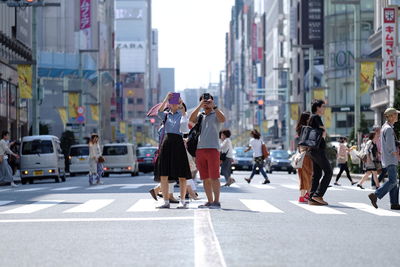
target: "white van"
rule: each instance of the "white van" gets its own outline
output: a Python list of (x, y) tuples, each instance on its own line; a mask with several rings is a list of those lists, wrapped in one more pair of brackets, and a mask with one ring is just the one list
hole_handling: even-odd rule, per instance
[(88, 174), (89, 172), (89, 146), (86, 144), (81, 144), (79, 145), (73, 145), (70, 147), (69, 154), (69, 161), (70, 165), (69, 168), (70, 176), (72, 177), (76, 175), (77, 174)]
[(137, 159), (136, 154), (136, 149), (134, 145), (129, 143), (115, 143), (111, 144), (107, 144), (103, 146), (103, 152), (102, 154), (105, 159), (104, 166), (104, 176), (107, 177), (111, 174), (115, 174), (130, 173), (132, 177), (138, 175), (139, 171)]
[(23, 138), (20, 151), (21, 184), (25, 184), (26, 182), (33, 183), (33, 179), (45, 179), (54, 178), (56, 182), (65, 181), (65, 159), (60, 146), (60, 141), (56, 136), (46, 135), (39, 135), (35, 136), (28, 136)]

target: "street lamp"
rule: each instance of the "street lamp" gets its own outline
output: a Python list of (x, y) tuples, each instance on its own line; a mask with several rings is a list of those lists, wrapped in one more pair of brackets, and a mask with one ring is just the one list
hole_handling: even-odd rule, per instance
[[(354, 58), (359, 59), (361, 52), (361, 45), (360, 41), (361, 37), (360, 24), (360, 0), (349, 0), (345, 1), (337, 0), (332, 0), (331, 4), (349, 4), (353, 5), (354, 9)], [(361, 104), (360, 93), (360, 61), (358, 60), (354, 60), (354, 95), (355, 99), (354, 104), (354, 129), (355, 137), (358, 138), (358, 132), (360, 121), (360, 108)]]
[(284, 71), (287, 73), (286, 78), (286, 85), (285, 96), (285, 100), (286, 126), (286, 147), (288, 151), (290, 148), (291, 132), (291, 128), (290, 121), (291, 123), (290, 110), (290, 76), (289, 78), (290, 72), (290, 68), (273, 68), (273, 70)]

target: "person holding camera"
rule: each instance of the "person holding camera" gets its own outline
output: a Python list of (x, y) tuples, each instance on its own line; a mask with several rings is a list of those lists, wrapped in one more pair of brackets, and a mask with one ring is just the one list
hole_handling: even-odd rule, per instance
[(104, 183), (100, 180), (103, 174), (103, 163), (102, 165), (103, 159), (101, 153), (101, 149), (99, 143), (99, 136), (95, 133), (91, 135), (89, 142), (89, 185), (93, 185), (94, 180), (96, 180), (96, 184), (102, 184)]
[(0, 183), (11, 183), (9, 184), (13, 187), (17, 187), (18, 186), (14, 183), (14, 179), (12, 170), (8, 162), (8, 158), (7, 155), (11, 155), (15, 157), (15, 158), (19, 158), (19, 155), (13, 152), (9, 147), (9, 132), (7, 131), (3, 131), (1, 136), (2, 138), (0, 141)]
[[(177, 208), (180, 209), (186, 209), (187, 205), (185, 198), (187, 187), (186, 179), (192, 179), (189, 163), (183, 137), (183, 132), (187, 132), (187, 120), (183, 119), (186, 115), (186, 108), (178, 93), (168, 93), (158, 111), (159, 118), (165, 121), (161, 143), (156, 170), (160, 178), (162, 194), (164, 199), (164, 203), (156, 208), (162, 209), (170, 209), (169, 190), (169, 181), (175, 181), (179, 178), (180, 194), (180, 202)], [(170, 108), (169, 111), (163, 112), (168, 104)]]
[(376, 208), (378, 208), (377, 201), (378, 199), (382, 199), (386, 194), (390, 192), (390, 201), (392, 210), (400, 210), (399, 199), (399, 188), (397, 176), (397, 171), (398, 163), (400, 159), (398, 143), (395, 132), (393, 126), (398, 121), (398, 117), (399, 111), (393, 108), (389, 108), (385, 110), (384, 114), (386, 121), (381, 130), (381, 135), (380, 139), (382, 152), (381, 156), (382, 166), (387, 169), (388, 176), (389, 180), (387, 181), (373, 193), (368, 195), (372, 205)]
[(207, 197), (207, 201), (204, 205), (200, 205), (199, 208), (208, 208), (217, 209), (221, 207), (220, 200), (220, 184), (219, 180), (220, 176), (219, 168), (220, 158), (219, 132), (221, 127), (221, 124), (225, 122), (225, 117), (222, 111), (215, 105), (213, 96), (208, 93), (204, 93), (199, 100), (200, 102), (198, 106), (192, 113), (189, 120), (193, 123), (197, 123), (200, 111), (202, 108), (205, 112), (199, 116), (203, 116), (201, 124), (201, 131), (197, 147), (196, 156), (196, 164), (200, 174), (200, 178), (204, 183), (204, 189)]

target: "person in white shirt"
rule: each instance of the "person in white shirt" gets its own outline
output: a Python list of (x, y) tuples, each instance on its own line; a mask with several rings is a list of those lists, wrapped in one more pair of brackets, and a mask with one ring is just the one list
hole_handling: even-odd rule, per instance
[(8, 165), (7, 154), (12, 155), (17, 158), (20, 156), (11, 151), (8, 144), (9, 140), (9, 132), (7, 131), (3, 131), (1, 136), (0, 145), (0, 184), (5, 183), (10, 183), (12, 187), (17, 187), (17, 186), (14, 182), (13, 173), (12, 175), (12, 170), (9, 164)]
[(99, 136), (96, 134), (92, 134), (89, 143), (89, 184), (93, 186), (94, 180), (95, 179), (96, 180), (96, 184), (102, 184), (104, 183), (100, 180), (103, 173), (103, 165), (99, 160), (99, 159), (102, 155), (101, 156), (101, 151), (99, 143)]
[(264, 169), (264, 158), (262, 152), (262, 148), (263, 142), (260, 134), (255, 128), (251, 133), (252, 138), (250, 140), (249, 145), (245, 152), (247, 152), (252, 149), (253, 153), (254, 163), (251, 175), (249, 178), (245, 178), (245, 179), (249, 184), (256, 173), (257, 167), (263, 176), (265, 180), (264, 180), (263, 184), (267, 184), (271, 182), (270, 181)]
[(235, 179), (231, 178), (231, 176), (232, 172), (231, 167), (233, 160), (233, 150), (232, 143), (230, 139), (231, 134), (230, 130), (226, 129), (225, 129), (221, 131), (220, 132), (220, 138), (222, 142), (220, 145), (220, 153), (221, 167), (221, 174), (225, 177), (226, 183), (224, 186), (229, 186), (235, 182)]

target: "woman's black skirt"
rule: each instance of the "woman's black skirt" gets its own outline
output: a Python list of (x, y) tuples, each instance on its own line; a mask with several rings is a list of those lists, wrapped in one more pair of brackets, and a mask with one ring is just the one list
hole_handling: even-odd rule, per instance
[(192, 179), (189, 163), (185, 146), (183, 140), (182, 136), (177, 134), (166, 134), (161, 146), (160, 153), (156, 163), (156, 172), (157, 176), (168, 176), (170, 181), (178, 180), (178, 178)]

